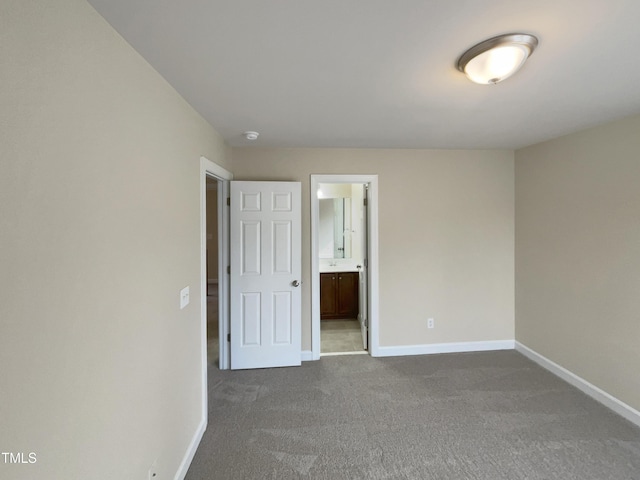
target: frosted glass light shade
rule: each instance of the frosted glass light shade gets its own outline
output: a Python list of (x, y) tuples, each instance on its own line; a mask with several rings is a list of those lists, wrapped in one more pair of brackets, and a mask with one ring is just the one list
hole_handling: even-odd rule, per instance
[(468, 76), (473, 82), (481, 84), (495, 84), (511, 76), (520, 69), (536, 47), (538, 42), (536, 38), (530, 35), (520, 34), (509, 34), (490, 39), (473, 47), (463, 54), (458, 61), (457, 68)]

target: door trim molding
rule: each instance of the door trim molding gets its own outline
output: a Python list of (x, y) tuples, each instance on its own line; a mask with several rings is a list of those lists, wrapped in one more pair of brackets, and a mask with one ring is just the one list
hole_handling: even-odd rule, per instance
[(207, 406), (206, 394), (207, 390), (207, 336), (206, 332), (207, 316), (207, 303), (206, 248), (206, 176), (212, 177), (219, 180), (222, 188), (218, 188), (218, 250), (219, 259), (218, 263), (219, 309), (219, 368), (223, 370), (229, 369), (229, 351), (228, 344), (225, 340), (229, 331), (229, 280), (226, 270), (229, 260), (229, 213), (225, 203), (229, 193), (229, 181), (233, 179), (233, 174), (203, 156), (200, 158), (201, 228), (201, 315), (202, 355), (204, 398), (203, 406), (206, 416)]
[[(207, 317), (207, 291), (206, 220), (207, 176), (213, 177), (220, 181), (222, 188), (218, 188), (218, 231), (219, 241), (218, 246), (220, 259), (228, 258), (228, 213), (224, 207), (227, 201), (222, 202), (220, 198), (225, 198), (228, 190), (228, 181), (232, 179), (232, 174), (226, 170), (203, 156), (200, 156), (200, 293), (200, 331), (201, 365), (201, 419), (196, 429), (175, 476), (176, 479), (184, 478), (194, 457), (208, 424), (207, 351), (207, 333), (206, 329)], [(219, 314), (220, 318), (219, 325), (227, 324), (223, 319), (228, 317), (228, 279), (226, 275), (220, 275), (226, 262), (219, 261), (219, 273), (218, 277), (222, 280), (219, 285), (219, 299), (221, 310)]]
[(206, 332), (207, 316), (207, 279), (206, 275), (207, 269), (206, 260), (206, 180), (207, 176), (217, 179), (220, 183), (222, 188), (218, 188), (218, 239), (219, 259), (218, 263), (219, 307), (219, 338), (220, 344), (219, 357), (219, 369), (229, 369), (229, 351), (226, 339), (229, 327), (229, 307), (228, 303), (229, 281), (226, 271), (229, 255), (229, 217), (226, 202), (229, 187), (228, 183), (234, 177), (231, 173), (203, 156), (200, 159), (200, 182), (201, 204), (200, 212), (201, 230), (201, 338), (204, 397), (205, 416), (207, 411), (206, 387), (207, 383), (207, 336)]
[(379, 294), (378, 237), (378, 175), (324, 175), (312, 174), (310, 178), (311, 222), (311, 305), (312, 323), (311, 328), (312, 360), (320, 360), (320, 316), (319, 251), (318, 231), (319, 222), (319, 205), (317, 192), (320, 183), (365, 184), (369, 184), (369, 229), (368, 233), (369, 241), (368, 263), (369, 281), (370, 282), (368, 296), (369, 329), (368, 334), (369, 354), (374, 357), (380, 355), (379, 346)]

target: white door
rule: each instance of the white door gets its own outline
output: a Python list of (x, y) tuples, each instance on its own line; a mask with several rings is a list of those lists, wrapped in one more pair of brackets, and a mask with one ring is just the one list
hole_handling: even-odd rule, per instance
[(231, 369), (243, 369), (301, 365), (301, 184), (297, 182), (256, 182), (232, 181), (230, 195), (230, 322)]
[(359, 318), (362, 336), (363, 349), (368, 350), (368, 264), (368, 185), (363, 185), (363, 210), (361, 230), (362, 232), (362, 247), (363, 263), (359, 271)]

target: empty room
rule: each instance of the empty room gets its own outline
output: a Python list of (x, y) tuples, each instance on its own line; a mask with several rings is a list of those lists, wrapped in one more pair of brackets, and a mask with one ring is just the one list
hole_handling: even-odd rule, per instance
[(0, 479), (173, 479), (640, 479), (640, 324), (637, 301), (640, 281), (640, 68), (632, 49), (640, 44), (640, 3), (630, 0), (504, 1), (291, 1), (3, 0), (0, 4), (0, 82)]

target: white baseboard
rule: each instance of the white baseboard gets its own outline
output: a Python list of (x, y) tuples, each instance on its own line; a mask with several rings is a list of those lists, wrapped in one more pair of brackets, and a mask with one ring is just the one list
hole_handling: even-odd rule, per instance
[(185, 477), (206, 429), (207, 424), (207, 420), (205, 416), (199, 425), (192, 439), (175, 476), (173, 480), (184, 480)]
[(640, 412), (632, 407), (561, 366), (543, 356), (519, 342), (515, 342), (515, 349), (522, 354), (536, 363), (580, 390), (597, 401), (636, 425), (640, 427)]
[(451, 353), (472, 352), (502, 350), (510, 350), (514, 349), (515, 340), (496, 340), (498, 341), (475, 342), (446, 343), (436, 344), (397, 346), (379, 346), (375, 356), (382, 357), (416, 355)]
[(314, 360), (313, 357), (312, 351), (308, 350), (306, 351), (302, 351), (301, 354), (301, 360), (304, 361), (310, 361)]

